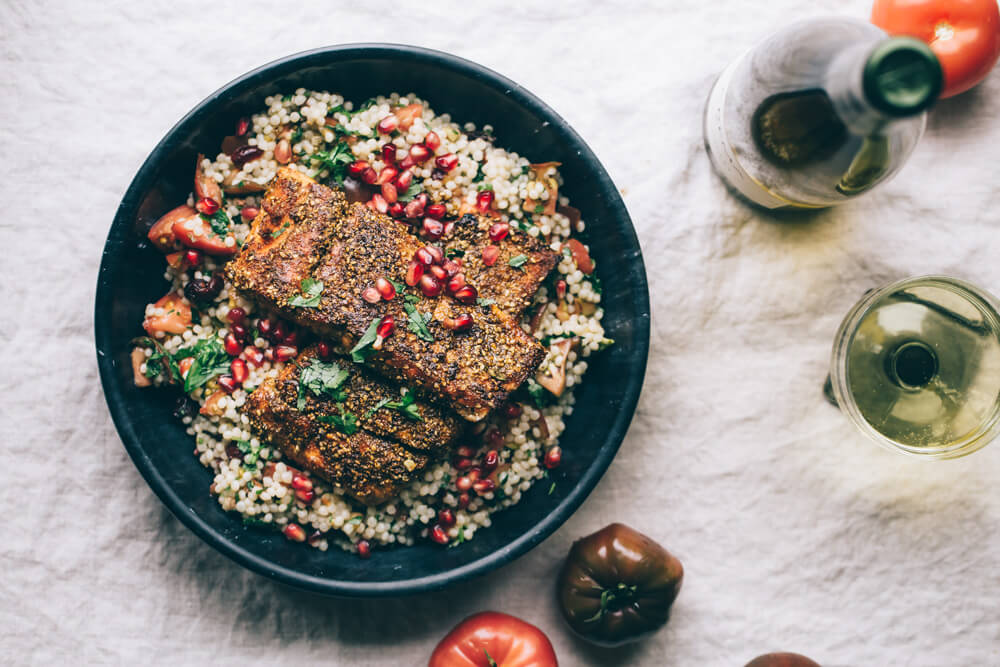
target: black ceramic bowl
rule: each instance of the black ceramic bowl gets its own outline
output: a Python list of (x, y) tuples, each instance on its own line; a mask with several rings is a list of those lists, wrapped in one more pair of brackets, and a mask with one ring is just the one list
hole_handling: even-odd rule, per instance
[[(97, 355), (103, 387), (114, 422), (130, 456), (153, 490), (178, 518), (206, 542), (244, 566), (285, 583), (322, 593), (350, 596), (396, 595), (431, 590), (486, 572), (520, 556), (547, 537), (577, 509), (609, 466), (629, 426), (642, 385), (648, 351), (649, 309), (646, 278), (636, 235), (618, 192), (592, 151), (561, 117), (521, 86), (485, 68), (447, 54), (412, 47), (391, 45), (350, 45), (313, 50), (273, 62), (238, 78), (204, 100), (170, 130), (141, 167), (123, 198), (106, 242), (99, 277), (95, 310)], [(592, 357), (586, 379), (577, 392), (577, 405), (562, 437), (563, 463), (551, 476), (555, 484), (539, 482), (515, 506), (492, 516), (492, 527), (478, 531), (474, 540), (449, 550), (429, 543), (377, 552), (369, 561), (332, 547), (327, 553), (287, 541), (281, 534), (246, 528), (236, 515), (223, 512), (208, 490), (213, 475), (191, 453), (194, 443), (171, 413), (177, 396), (169, 390), (135, 388), (131, 380), (129, 340), (139, 334), (145, 305), (164, 293), (163, 256), (145, 241), (146, 231), (161, 214), (185, 199), (192, 186), (192, 166), (199, 151), (211, 153), (240, 117), (261, 107), (265, 96), (301, 87), (338, 92), (356, 103), (378, 94), (415, 92), (440, 113), (449, 112), (456, 121), (493, 125), (498, 144), (536, 161), (559, 160), (566, 183), (563, 191), (583, 213), (589, 242), (603, 282), (604, 327), (617, 344)]]

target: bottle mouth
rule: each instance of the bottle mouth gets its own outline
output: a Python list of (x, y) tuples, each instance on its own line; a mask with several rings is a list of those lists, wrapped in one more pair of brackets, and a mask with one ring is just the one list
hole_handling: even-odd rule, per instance
[(918, 114), (929, 108), (938, 99), (943, 87), (943, 72), (938, 58), (924, 42), (910, 37), (890, 37), (878, 44), (869, 56), (863, 69), (863, 87), (869, 102), (876, 108), (890, 116), (901, 117)]
[(918, 390), (928, 385), (937, 374), (939, 367), (938, 356), (931, 347), (922, 341), (912, 340), (899, 344), (886, 358), (886, 372), (889, 378), (897, 385), (905, 390)]

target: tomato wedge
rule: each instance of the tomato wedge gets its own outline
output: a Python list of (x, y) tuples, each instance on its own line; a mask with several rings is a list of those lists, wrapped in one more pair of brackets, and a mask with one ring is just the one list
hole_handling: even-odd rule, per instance
[(165, 252), (171, 251), (176, 240), (173, 229), (175, 223), (185, 221), (199, 215), (193, 207), (183, 205), (170, 210), (155, 222), (148, 232), (147, 237), (152, 243)]
[(429, 667), (558, 667), (557, 659), (551, 643), (543, 632), (535, 626), (514, 616), (497, 612), (483, 612), (466, 618), (441, 640), (430, 658)]
[(212, 255), (226, 256), (235, 254), (237, 250), (235, 239), (229, 232), (224, 236), (217, 235), (200, 215), (195, 212), (195, 216), (176, 220), (172, 227), (173, 236), (184, 245), (188, 247), (197, 249)]
[(393, 115), (395, 115), (399, 122), (399, 128), (404, 131), (409, 130), (416, 118), (421, 117), (423, 112), (423, 108), (421, 104), (414, 103), (397, 109), (393, 111)]
[(586, 275), (592, 274), (594, 270), (594, 263), (586, 247), (579, 240), (571, 238), (565, 244), (570, 250), (574, 260), (579, 270)]
[(872, 22), (890, 34), (911, 36), (926, 42), (941, 62), (945, 80), (942, 98), (953, 96), (972, 88), (987, 76), (1000, 57), (1000, 11), (997, 0), (876, 0), (872, 10)]
[(175, 334), (181, 334), (192, 324), (190, 306), (184, 303), (183, 298), (180, 294), (171, 292), (167, 294), (154, 303), (154, 307), (165, 310), (163, 314), (146, 317), (143, 322), (143, 327), (149, 336), (154, 336), (156, 332), (161, 332)]

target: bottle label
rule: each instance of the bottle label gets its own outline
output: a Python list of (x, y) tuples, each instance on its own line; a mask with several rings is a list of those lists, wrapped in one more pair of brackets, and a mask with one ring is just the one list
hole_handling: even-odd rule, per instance
[(773, 195), (752, 178), (740, 164), (726, 133), (725, 120), (725, 105), (730, 83), (735, 71), (746, 56), (746, 53), (728, 66), (718, 78), (708, 99), (705, 115), (705, 139), (711, 160), (720, 177), (731, 187), (752, 202), (764, 207), (772, 209), (788, 206), (789, 202)]

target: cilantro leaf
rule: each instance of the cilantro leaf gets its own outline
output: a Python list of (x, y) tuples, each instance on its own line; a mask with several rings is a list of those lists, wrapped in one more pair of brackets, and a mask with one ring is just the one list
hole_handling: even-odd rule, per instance
[(433, 342), (434, 338), (428, 329), (427, 324), (432, 317), (430, 313), (422, 314), (417, 310), (415, 306), (407, 301), (404, 305), (404, 309), (408, 316), (407, 328), (421, 339), (428, 342)]
[(230, 366), (230, 357), (225, 351), (221, 342), (218, 338), (202, 339), (191, 348), (183, 348), (173, 355), (175, 360), (190, 357), (194, 358), (185, 378), (184, 385), (184, 392), (188, 393), (205, 384), (215, 377), (227, 373)]
[(384, 398), (378, 402), (371, 408), (364, 413), (363, 418), (367, 420), (379, 410), (384, 407), (391, 402), (392, 398)]
[(423, 418), (415, 404), (416, 394), (411, 390), (407, 390), (400, 401), (389, 401), (384, 406), (398, 411), (412, 421), (422, 421)]
[(366, 331), (351, 351), (352, 360), (356, 363), (364, 363), (373, 351), (371, 344), (376, 340), (378, 327), (381, 321), (381, 317), (375, 317)]
[(309, 160), (314, 163), (318, 163), (321, 170), (325, 169), (329, 171), (331, 176), (338, 184), (342, 184), (346, 174), (346, 169), (348, 165), (355, 161), (353, 153), (350, 148), (346, 143), (338, 143), (331, 151), (319, 151), (308, 156)]
[(347, 435), (353, 435), (358, 429), (358, 421), (356, 415), (348, 411), (344, 410), (343, 406), (338, 404), (340, 415), (327, 415), (317, 416), (316, 419), (324, 423), (332, 424), (339, 430)]
[(465, 256), (465, 250), (457, 248), (450, 248), (445, 251), (445, 257), (450, 259), (457, 258), (461, 258)]
[(526, 390), (532, 399), (537, 408), (541, 408), (545, 407), (553, 402), (554, 398), (552, 394), (533, 379), (529, 378), (526, 383)]
[(317, 281), (307, 277), (300, 282), (300, 287), (302, 294), (295, 296), (289, 300), (289, 305), (293, 307), (303, 307), (314, 308), (319, 305), (324, 285), (322, 281)]
[(508, 265), (512, 267), (517, 269), (524, 270), (524, 266), (527, 262), (529, 258), (525, 254), (520, 254), (508, 260)]
[(228, 235), (230, 230), (231, 221), (224, 209), (220, 207), (215, 213), (210, 216), (201, 214), (201, 218), (209, 225), (213, 233), (219, 237), (224, 237)]
[(342, 368), (335, 362), (324, 362), (317, 359), (302, 369), (299, 378), (298, 396), (296, 406), (299, 411), (305, 407), (306, 389), (319, 398), (324, 395), (337, 401), (343, 400), (344, 396), (341, 388), (350, 375), (350, 371)]
[(416, 195), (420, 193), (422, 189), (422, 184), (413, 181), (405, 192), (398, 195), (398, 202), (406, 203), (412, 200)]
[(397, 293), (402, 294), (406, 290), (407, 286), (405, 283), (398, 282), (390, 278), (386, 279), (392, 284), (395, 289)]

